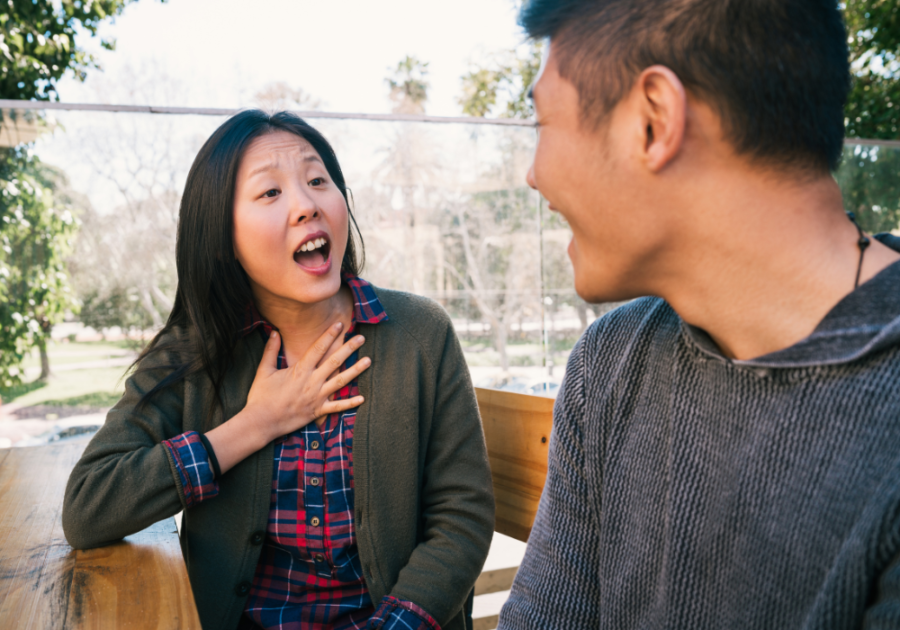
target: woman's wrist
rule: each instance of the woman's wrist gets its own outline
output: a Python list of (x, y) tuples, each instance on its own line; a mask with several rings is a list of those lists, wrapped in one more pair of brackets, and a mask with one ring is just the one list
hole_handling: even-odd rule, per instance
[(243, 460), (264, 447), (278, 436), (272, 436), (272, 423), (266, 422), (262, 414), (257, 410), (246, 406), (243, 410), (221, 425), (205, 434), (216, 454), (220, 469), (223, 474)]

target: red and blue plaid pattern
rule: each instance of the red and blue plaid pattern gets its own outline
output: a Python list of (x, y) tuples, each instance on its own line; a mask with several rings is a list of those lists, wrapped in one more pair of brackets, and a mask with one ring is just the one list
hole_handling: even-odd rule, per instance
[(366, 627), (375, 630), (441, 630), (436, 621), (425, 611), (414, 603), (389, 596), (386, 596), (377, 610), (370, 619), (370, 625)]
[(199, 502), (217, 495), (219, 490), (208, 456), (198, 433), (190, 431), (171, 439), (163, 442), (168, 448), (175, 462), (181, 481), (187, 507), (191, 507)]
[[(413, 603), (386, 596), (375, 609), (363, 579), (355, 532), (352, 447), (356, 410), (328, 416), (321, 426), (312, 423), (276, 441), (271, 502), (267, 536), (256, 571), (241, 627), (350, 630), (376, 629), (393, 630), (441, 630), (429, 614)], [(341, 280), (351, 289), (354, 299), (354, 317), (344, 340), (355, 336), (358, 323), (376, 324), (388, 318), (370, 284), (355, 276), (343, 275)], [(250, 305), (241, 334), (246, 335), (256, 330), (267, 340), (273, 328)], [(359, 394), (356, 380), (335, 393), (335, 399), (346, 399)], [(341, 372), (354, 365), (359, 357), (355, 351), (341, 368)], [(278, 369), (287, 367), (283, 344), (278, 355)], [(199, 450), (193, 460), (207, 460), (206, 453), (198, 438)]]

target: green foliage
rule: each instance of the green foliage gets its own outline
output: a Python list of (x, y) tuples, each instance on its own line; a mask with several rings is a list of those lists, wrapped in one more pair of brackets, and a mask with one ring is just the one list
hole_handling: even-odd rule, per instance
[(498, 105), (502, 105), (498, 116), (510, 118), (527, 118), (533, 115), (533, 108), (528, 93), (538, 73), (541, 61), (543, 41), (533, 41), (525, 53), (520, 55), (515, 51), (508, 51), (494, 58), (490, 63), (490, 67), (476, 66), (468, 73), (462, 77), (462, 95), (458, 100), (463, 112), (468, 116), (484, 117), (494, 112)]
[(896, 230), (900, 224), (900, 152), (899, 148), (857, 145), (845, 147), (843, 163), (836, 174), (836, 178), (842, 190), (845, 208), (855, 213), (861, 226), (865, 231), (873, 233)]
[(848, 0), (842, 4), (849, 35), (850, 58), (854, 77), (851, 92), (845, 112), (845, 124), (848, 137), (876, 139), (900, 139), (900, 5), (894, 0)]
[[(75, 38), (82, 31), (94, 36), (102, 22), (119, 14), (131, 0), (7, 0), (0, 16), (0, 98), (49, 100), (58, 98), (55, 84), (69, 70), (80, 80), (85, 80), (87, 70), (98, 67), (96, 59), (78, 47)], [(111, 51), (115, 46), (115, 41), (101, 41), (103, 47)]]
[(427, 93), (430, 86), (427, 77), (429, 73), (429, 62), (423, 62), (413, 56), (408, 55), (397, 64), (392, 76), (385, 79), (390, 91), (390, 98), (395, 104), (394, 111), (400, 113), (412, 113), (419, 114), (424, 112), (424, 105), (427, 100)]
[[(152, 328), (154, 323), (151, 317), (141, 304), (137, 287), (124, 288), (117, 286), (109, 294), (103, 295), (97, 290), (82, 299), (79, 315), (81, 323), (98, 331), (115, 327), (119, 327), (125, 336), (124, 342), (128, 348), (137, 351), (143, 349), (147, 342), (143, 337), (143, 331)], [(136, 331), (138, 335), (132, 336), (132, 331)]]
[[(892, 140), (900, 139), (900, 5), (894, 0), (847, 0), (842, 6), (847, 27), (853, 83), (845, 111), (846, 134), (848, 138)], [(855, 213), (863, 229), (872, 232), (896, 230), (900, 225), (900, 184), (897, 177), (900, 172), (900, 149), (858, 145), (846, 147), (843, 162), (836, 176), (843, 193), (845, 208)]]
[[(77, 226), (67, 203), (54, 193), (64, 182), (62, 175), (44, 165), (24, 147), (0, 150), (0, 314), (0, 387), (9, 388), (22, 381), (19, 367), (26, 351), (35, 345), (43, 348), (52, 328), (76, 303), (69, 288), (63, 260)], [(0, 15), (0, 99), (51, 100), (58, 98), (56, 84), (68, 71), (83, 81), (89, 69), (98, 68), (97, 60), (77, 45), (76, 35), (96, 36), (99, 27), (105, 20), (115, 18), (131, 0), (7, 0)], [(102, 47), (113, 50), (115, 41), (102, 41)]]
[(61, 174), (43, 164), (27, 150), (22, 148), (5, 150), (0, 160), (0, 387), (9, 388), (21, 382), (19, 366), (27, 350), (49, 338), (52, 326), (62, 320), (67, 310), (76, 308), (76, 303), (69, 287), (64, 258), (71, 246), (71, 241), (77, 229), (77, 222), (65, 201), (55, 197), (54, 191), (64, 184)]

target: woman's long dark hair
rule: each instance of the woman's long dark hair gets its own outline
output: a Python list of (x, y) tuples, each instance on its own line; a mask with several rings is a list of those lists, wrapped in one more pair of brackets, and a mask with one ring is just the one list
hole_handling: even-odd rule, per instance
[[(134, 364), (135, 370), (165, 370), (170, 372), (142, 397), (141, 405), (159, 392), (198, 372), (205, 372), (213, 384), (213, 395), (204, 424), (210, 425), (215, 409), (221, 405), (220, 391), (226, 372), (233, 362), (233, 354), (246, 311), (253, 298), (248, 277), (234, 255), (233, 232), (233, 217), (236, 177), (244, 152), (255, 138), (277, 131), (284, 131), (305, 139), (319, 154), (332, 180), (337, 186), (347, 203), (351, 226), (341, 267), (342, 271), (358, 276), (364, 262), (363, 242), (348, 202), (348, 192), (342, 171), (332, 147), (320, 133), (298, 116), (288, 112), (281, 112), (271, 115), (259, 110), (248, 110), (235, 115), (220, 126), (205, 143), (192, 164), (181, 201), (177, 234), (176, 257), (178, 284), (174, 306), (165, 326), (153, 339)], [(151, 361), (153, 368), (141, 368), (146, 359), (158, 354), (167, 359)]]

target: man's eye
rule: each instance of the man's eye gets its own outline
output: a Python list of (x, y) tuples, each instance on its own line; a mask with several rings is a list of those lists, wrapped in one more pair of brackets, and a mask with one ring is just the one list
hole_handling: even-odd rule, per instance
[(267, 191), (266, 191), (263, 196), (266, 197), (273, 197), (277, 195), (279, 191), (276, 189), (271, 189)]
[(314, 178), (308, 183), (312, 186), (319, 186), (323, 184), (325, 179), (321, 178)]

